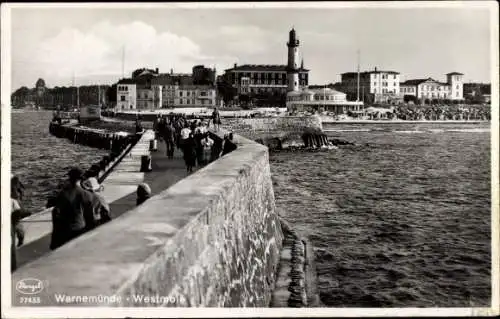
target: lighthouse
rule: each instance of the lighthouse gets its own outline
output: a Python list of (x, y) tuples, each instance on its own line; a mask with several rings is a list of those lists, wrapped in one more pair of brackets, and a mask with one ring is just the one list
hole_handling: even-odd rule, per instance
[(299, 41), (296, 36), (296, 32), (293, 28), (289, 33), (289, 40), (287, 44), (288, 48), (288, 54), (287, 73), (288, 91), (299, 91), (299, 65), (298, 67), (299, 59)]

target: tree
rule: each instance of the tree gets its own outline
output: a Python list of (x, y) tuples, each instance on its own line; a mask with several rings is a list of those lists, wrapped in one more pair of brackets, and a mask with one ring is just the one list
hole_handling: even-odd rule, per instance
[(112, 86), (108, 87), (105, 94), (106, 94), (106, 100), (109, 102), (107, 103), (113, 104), (117, 102), (117, 84), (113, 84)]
[(217, 89), (218, 93), (221, 97), (225, 104), (227, 104), (234, 99), (237, 95), (237, 89), (232, 86), (228, 81), (224, 80), (223, 80), (217, 83)]
[(412, 102), (416, 104), (417, 104), (418, 100), (416, 96), (412, 95), (404, 95), (404, 99), (403, 97), (405, 103), (407, 103), (411, 101)]

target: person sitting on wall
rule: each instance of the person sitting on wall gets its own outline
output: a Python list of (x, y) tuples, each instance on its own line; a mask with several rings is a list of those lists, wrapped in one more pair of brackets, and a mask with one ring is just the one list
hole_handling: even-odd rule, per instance
[(99, 193), (103, 190), (103, 186), (99, 184), (99, 183), (95, 177), (90, 177), (82, 183), (82, 187), (92, 195), (93, 218), (89, 220), (95, 224), (86, 224), (87, 231), (97, 226), (105, 223), (111, 220), (110, 208), (104, 197)]
[(233, 133), (230, 133), (224, 136), (224, 141), (222, 155), (220, 156), (223, 156), (235, 150), (236, 149), (236, 145), (233, 142)]
[(142, 183), (138, 185), (137, 192), (136, 191), (137, 197), (136, 204), (137, 206), (141, 204), (147, 200), (151, 197), (151, 190), (148, 184), (146, 183)]
[(93, 220), (93, 207), (91, 194), (83, 189), (80, 182), (82, 178), (83, 172), (78, 168), (72, 168), (68, 173), (68, 181), (55, 199), (55, 205), (52, 211), (53, 231), (50, 245), (50, 249), (54, 250), (58, 248), (73, 239), (79, 236), (85, 232), (88, 224), (92, 225), (96, 223)]

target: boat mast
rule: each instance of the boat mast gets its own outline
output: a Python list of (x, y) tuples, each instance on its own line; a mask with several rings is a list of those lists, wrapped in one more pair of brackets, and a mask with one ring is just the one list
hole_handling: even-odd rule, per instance
[(122, 49), (122, 78), (125, 78), (124, 71), (125, 51), (125, 47), (123, 44)]
[[(73, 70), (72, 80), (71, 84), (72, 82), (72, 88), (75, 87), (75, 71)], [(73, 92), (74, 92), (71, 88), (72, 96), (71, 102), (72, 106), (70, 107), (73, 107), (75, 103), (74, 99), (75, 97)]]
[(357, 100), (355, 101), (359, 102), (360, 92), (360, 52), (358, 48), (357, 55)]

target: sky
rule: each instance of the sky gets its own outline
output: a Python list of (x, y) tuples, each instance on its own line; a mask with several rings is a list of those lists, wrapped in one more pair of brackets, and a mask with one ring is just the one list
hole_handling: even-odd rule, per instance
[(390, 70), (400, 72), (402, 80), (431, 77), (437, 80), (445, 80), (445, 74), (454, 71), (464, 73), (465, 82), (490, 82), (490, 14), (487, 8), (326, 8), (321, 9), (293, 8), (197, 8), (183, 9), (169, 7), (153, 8), (84, 8), (13, 8), (11, 12), (11, 83), (12, 91), (21, 86), (33, 87), (38, 78), (43, 78), (48, 87), (71, 85), (74, 76), (76, 85), (99, 84), (112, 84), (122, 77), (122, 60), (126, 77), (135, 69), (143, 67), (159, 68), (161, 73), (170, 71), (190, 73), (193, 66), (199, 64), (216, 68), (218, 75), (235, 64), (286, 64), (288, 32), (293, 26), (300, 41), (300, 51), (305, 67), (310, 70), (310, 84), (322, 84), (340, 81), (340, 73), (357, 71), (358, 49), (361, 70)]

